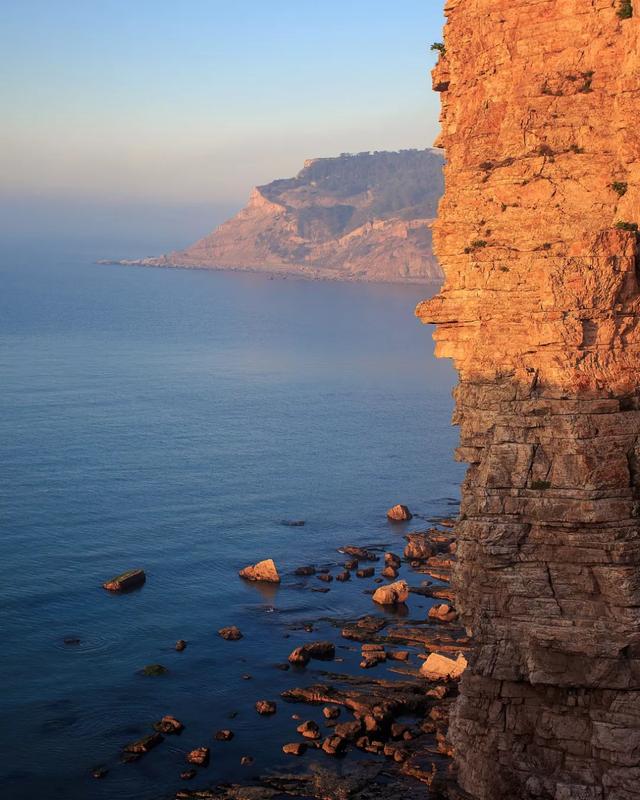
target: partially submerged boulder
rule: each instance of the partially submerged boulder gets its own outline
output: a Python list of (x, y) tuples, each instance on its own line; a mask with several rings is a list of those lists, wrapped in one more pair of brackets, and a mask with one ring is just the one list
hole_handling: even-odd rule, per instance
[(384, 605), (393, 605), (406, 602), (409, 595), (409, 587), (405, 580), (401, 580), (388, 585), (380, 586), (374, 593), (372, 598), (374, 602)]
[(140, 755), (147, 753), (152, 749), (163, 741), (163, 736), (158, 732), (154, 733), (129, 743), (123, 748), (125, 753)]
[(185, 755), (187, 763), (193, 764), (199, 766), (208, 766), (210, 755), (210, 751), (208, 747), (202, 746), (191, 751)]
[(453, 622), (457, 617), (457, 613), (448, 603), (441, 603), (443, 604), (436, 605), (429, 609), (428, 617), (437, 621), (445, 623)]
[(165, 715), (162, 719), (153, 726), (155, 730), (161, 733), (169, 735), (176, 735), (181, 733), (185, 726), (176, 718), (170, 715)]
[(433, 551), (430, 539), (428, 534), (423, 532), (407, 534), (404, 538), (408, 541), (404, 551), (405, 558), (414, 561), (425, 561), (433, 556)]
[(118, 592), (124, 591), (135, 588), (144, 584), (146, 580), (146, 576), (144, 570), (140, 569), (132, 569), (121, 574), (104, 583), (103, 588), (109, 591)]
[(467, 661), (463, 654), (460, 652), (455, 660), (432, 652), (420, 667), (420, 675), (431, 680), (440, 680), (449, 678), (454, 679), (459, 679), (467, 666)]
[(260, 700), (255, 703), (255, 708), (258, 714), (263, 715), (271, 715), (276, 713), (277, 707), (276, 703), (274, 701), (266, 700)]
[(294, 649), (289, 656), (289, 662), (296, 665), (304, 666), (308, 663), (310, 659), (327, 660), (332, 660), (335, 656), (335, 645), (329, 641), (317, 641), (308, 643)]
[(388, 510), (386, 514), (387, 518), (391, 521), (398, 522), (407, 521), (411, 520), (413, 516), (406, 505), (398, 504)]
[(240, 630), (237, 626), (228, 626), (222, 628), (218, 630), (218, 635), (225, 640), (236, 641), (244, 638)]
[(246, 567), (239, 571), (239, 576), (247, 580), (252, 581), (275, 583), (280, 583), (280, 577), (273, 559), (267, 559)]

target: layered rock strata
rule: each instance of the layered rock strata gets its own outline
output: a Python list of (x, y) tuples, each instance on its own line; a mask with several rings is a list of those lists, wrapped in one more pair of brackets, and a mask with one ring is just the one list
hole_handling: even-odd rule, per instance
[(246, 207), (211, 233), (184, 250), (131, 263), (153, 266), (172, 266), (216, 269), (244, 269), (328, 279), (403, 282), (440, 282), (442, 274), (431, 247), (431, 226), (442, 190), (442, 154), (435, 149), (367, 153), (309, 160), (294, 178), (277, 180), (255, 188)]
[(455, 418), (462, 434), (457, 458), (469, 463), (458, 526), (457, 606), (476, 643), (450, 727), (461, 794), (475, 798), (552, 798), (556, 800), (629, 800), (640, 797), (640, 390), (640, 298), (637, 224), (640, 220), (640, 8), (612, 0), (448, 0), (444, 50), (434, 71), (434, 87), (442, 96), (442, 146), (446, 149), (445, 193), (434, 230), (435, 249), (446, 275), (440, 295), (419, 305), (417, 314), (424, 323), (436, 323), (436, 354), (453, 359), (459, 374)]

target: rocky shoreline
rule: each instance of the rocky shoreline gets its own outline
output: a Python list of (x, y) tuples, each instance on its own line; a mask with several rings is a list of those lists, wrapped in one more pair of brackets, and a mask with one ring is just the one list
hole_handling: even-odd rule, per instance
[[(344, 556), (329, 568), (303, 564), (293, 571), (294, 584), (286, 581), (284, 591), (330, 591), (333, 580), (341, 581), (349, 592), (371, 594), (371, 612), (362, 616), (324, 617), (287, 625), (282, 634), (290, 651), (286, 662), (274, 665), (291, 677), (290, 686), (275, 697), (248, 699), (265, 723), (255, 735), (270, 736), (269, 726), (290, 718), (290, 731), (282, 741), (283, 763), (245, 782), (217, 784), (209, 764), (224, 756), (224, 744), (235, 737), (232, 728), (215, 732), (210, 742), (190, 741), (188, 720), (166, 715), (145, 736), (123, 745), (122, 762), (161, 757), (163, 738), (181, 736), (183, 768), (176, 778), (187, 784), (168, 795), (180, 800), (199, 799), (274, 800), (281, 797), (400, 800), (422, 785), (432, 797), (445, 796), (453, 779), (450, 745), (447, 740), (449, 711), (458, 693), (458, 683), (471, 642), (457, 620), (450, 580), (456, 549), (451, 520), (440, 519), (425, 527), (405, 533), (405, 548), (401, 556), (381, 545), (346, 545), (338, 550)], [(276, 565), (269, 559), (240, 571), (245, 580), (281, 583)], [(242, 647), (243, 632), (232, 624), (217, 632), (233, 648)], [(96, 766), (93, 777), (106, 778), (109, 769)], [(248, 768), (253, 760), (249, 751), (240, 761)], [(180, 639), (178, 650), (184, 650), (188, 644)]]

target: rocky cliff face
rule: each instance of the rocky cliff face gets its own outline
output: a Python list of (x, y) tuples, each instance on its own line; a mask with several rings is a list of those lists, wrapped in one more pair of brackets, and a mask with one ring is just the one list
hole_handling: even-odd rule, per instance
[(423, 322), (437, 322), (437, 354), (453, 359), (459, 373), (455, 418), (462, 432), (458, 457), (470, 464), (463, 488), (456, 583), (459, 607), (477, 642), (451, 726), (461, 795), (484, 800), (534, 798), (561, 800), (627, 800), (640, 797), (640, 299), (638, 223), (640, 219), (640, 7), (616, 0), (448, 0), (445, 51), (434, 71), (434, 88), (442, 93), (442, 146), (446, 149), (445, 191), (434, 233), (435, 249), (446, 275), (441, 294), (416, 309)]
[(145, 259), (145, 265), (248, 269), (328, 278), (397, 281), (432, 281), (441, 279), (441, 272), (431, 248), (431, 226), (443, 187), (442, 173), (443, 157), (437, 150), (366, 153), (308, 161), (295, 178), (276, 181), (254, 189), (248, 204), (239, 214), (184, 251), (171, 253), (159, 259)]

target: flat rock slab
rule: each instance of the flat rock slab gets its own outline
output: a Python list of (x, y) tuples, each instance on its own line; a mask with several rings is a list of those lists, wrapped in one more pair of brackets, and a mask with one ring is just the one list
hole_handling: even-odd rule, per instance
[(104, 583), (103, 588), (109, 591), (116, 592), (126, 591), (143, 585), (146, 580), (146, 576), (144, 570), (140, 569), (132, 569), (121, 574)]

